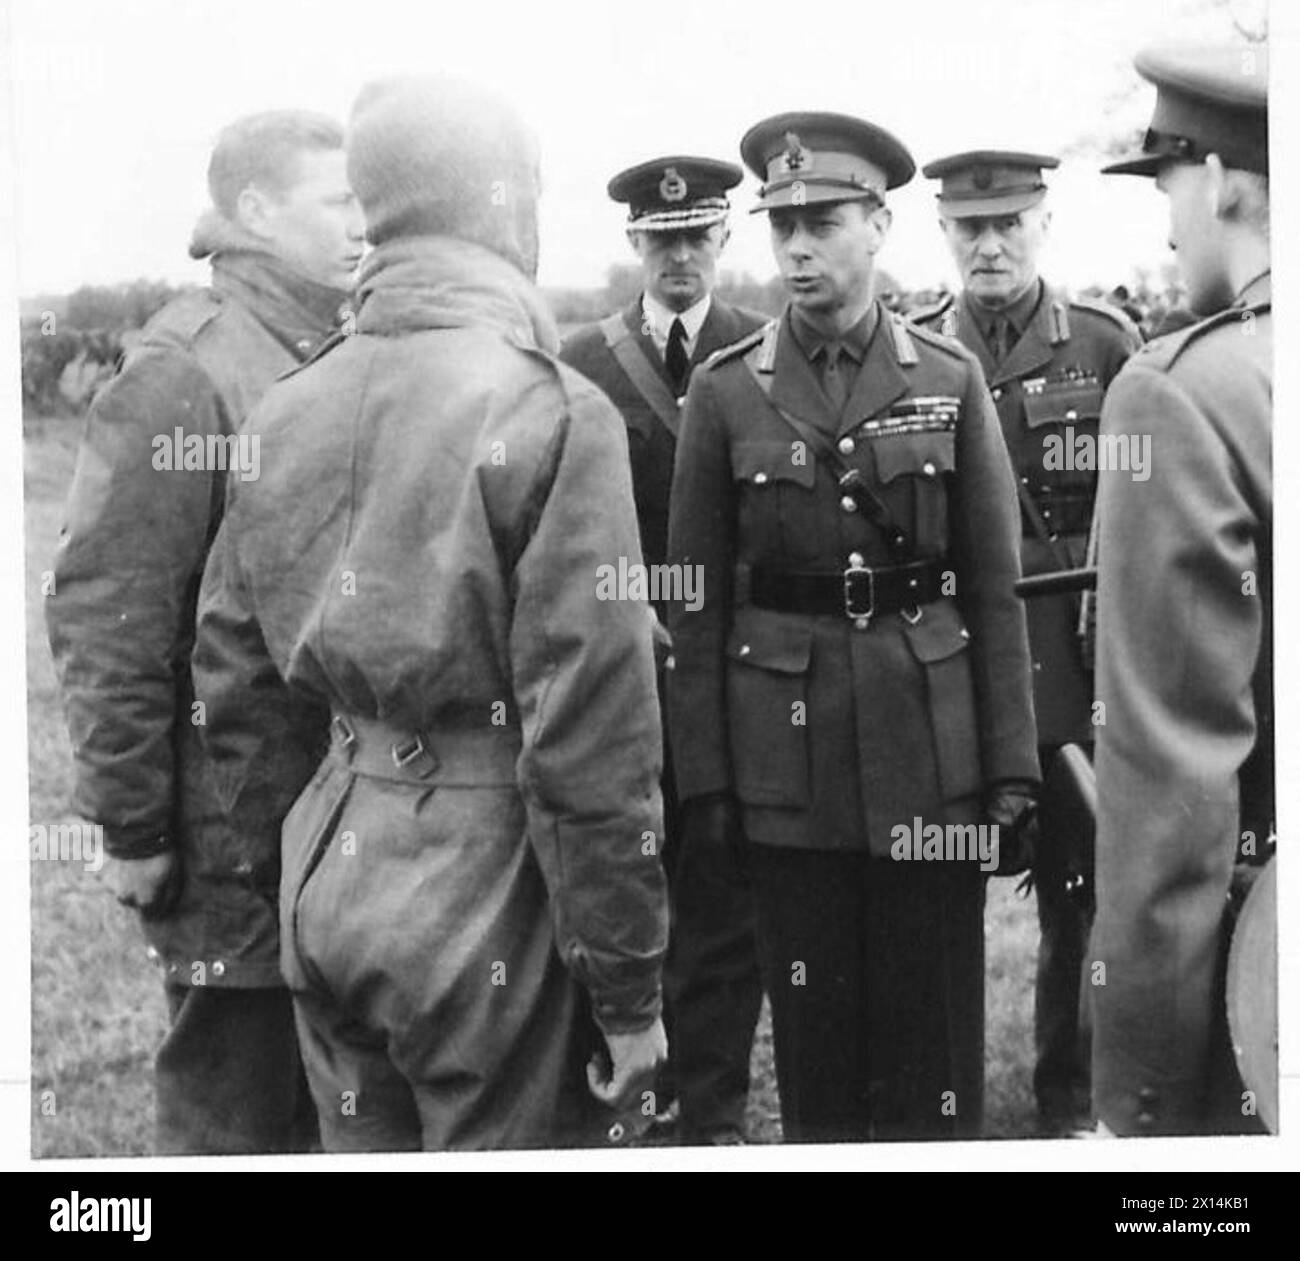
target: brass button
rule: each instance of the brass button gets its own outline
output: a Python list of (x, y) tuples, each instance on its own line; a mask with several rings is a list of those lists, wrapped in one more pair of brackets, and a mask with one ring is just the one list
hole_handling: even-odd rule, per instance
[(226, 970), (226, 967), (223, 961), (217, 959), (212, 966), (212, 972), (215, 977), (220, 977), (224, 975)]
[(918, 589), (919, 583), (916, 577), (908, 580), (908, 588), (914, 591)]
[(756, 484), (761, 485), (766, 483), (768, 479), (766, 473), (760, 471), (754, 474), (753, 481)]
[(851, 568), (860, 568), (864, 566), (864, 556), (859, 552), (856, 551), (849, 554), (848, 561)]
[(854, 620), (855, 629), (860, 630), (865, 630), (869, 627), (870, 619), (865, 617), (859, 617)]
[(999, 387), (992, 390), (992, 397), (995, 402), (997, 402), (1001, 400), (1003, 392), (1001, 387)]
[(675, 656), (669, 655), (664, 662), (664, 669), (668, 671), (675, 669)]
[(840, 506), (843, 511), (847, 513), (853, 513), (856, 509), (856, 502), (853, 497), (849, 495), (845, 495), (840, 500)]
[(1074, 409), (1069, 409), (1065, 414), (1065, 419), (1068, 421), (1073, 421), (1077, 419), (1078, 415), (1077, 411)]
[(149, 945), (146, 950), (146, 955), (149, 960), (156, 961), (159, 957), (159, 952), (153, 945)]
[(738, 651), (738, 655), (742, 657), (749, 655), (750, 651), (750, 646), (747, 644), (742, 644)]
[(839, 441), (838, 446), (839, 452), (844, 455), (851, 455), (855, 449), (855, 443), (852, 438), (846, 436)]
[(923, 466), (923, 473), (929, 477), (933, 477), (936, 472), (936, 466), (930, 461), (926, 461)]
[(969, 640), (970, 636), (969, 630), (963, 627), (960, 633), (961, 638), (965, 640)]

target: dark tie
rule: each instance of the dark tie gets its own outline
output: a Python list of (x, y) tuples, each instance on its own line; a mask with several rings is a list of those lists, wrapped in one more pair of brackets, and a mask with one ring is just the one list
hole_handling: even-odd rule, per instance
[(822, 378), (823, 388), (831, 404), (832, 410), (837, 417), (842, 411), (848, 399), (848, 384), (842, 363), (843, 358), (840, 346), (836, 343), (825, 346)]
[(686, 336), (684, 327), (680, 318), (675, 318), (671, 326), (666, 347), (665, 363), (671, 385), (675, 395), (679, 397), (684, 394), (689, 374), (689, 362), (685, 347)]
[(1000, 363), (1006, 358), (1011, 347), (1011, 328), (1009, 320), (999, 315), (992, 322), (989, 339), (990, 348), (996, 363)]

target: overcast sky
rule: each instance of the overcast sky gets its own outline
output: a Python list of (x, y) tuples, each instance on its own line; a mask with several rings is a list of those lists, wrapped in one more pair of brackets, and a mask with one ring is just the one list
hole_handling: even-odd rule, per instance
[[(212, 137), (225, 122), (243, 113), (278, 106), (310, 106), (343, 118), (364, 81), (393, 71), (449, 69), (492, 83), (510, 95), (540, 133), (544, 167), (542, 284), (598, 285), (609, 263), (627, 258), (622, 212), (603, 192), (609, 176), (625, 165), (670, 152), (697, 152), (738, 160), (738, 139), (756, 119), (785, 109), (824, 108), (857, 114), (894, 130), (921, 164), (944, 153), (982, 145), (1060, 151), (1087, 136), (1140, 128), (1148, 119), (1153, 90), (1136, 86), (1130, 55), (1153, 36), (1227, 33), (1229, 7), (1253, 21), (1261, 4), (1206, 0), (914, 0), (903, 3), (699, 0), (658, 6), (554, 0), (457, 0), (455, 4), (320, 0), (10, 0), (16, 142), (19, 291), (28, 295), (144, 276), (200, 280), (204, 269), (185, 257), (189, 231), (206, 199), (204, 175)], [(1146, 181), (1099, 177), (1090, 155), (1069, 159), (1054, 178), (1054, 231), (1044, 270), (1072, 285), (1127, 280), (1135, 264), (1156, 267), (1166, 258), (1163, 202)], [(908, 286), (930, 285), (953, 274), (934, 220), (933, 185), (919, 177), (893, 195), (895, 225), (880, 262)], [(757, 183), (749, 177), (734, 196), (733, 238), (724, 266), (766, 277), (773, 272), (764, 219), (746, 213)]]

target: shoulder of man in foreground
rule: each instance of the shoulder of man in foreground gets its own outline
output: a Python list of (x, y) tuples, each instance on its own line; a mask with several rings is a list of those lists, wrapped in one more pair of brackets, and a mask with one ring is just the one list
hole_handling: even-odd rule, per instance
[(1186, 391), (1207, 396), (1229, 396), (1246, 387), (1246, 379), (1235, 373), (1232, 364), (1255, 364), (1257, 372), (1271, 380), (1271, 337), (1261, 334), (1261, 321), (1269, 316), (1249, 307), (1230, 307), (1200, 321), (1146, 343), (1130, 357), (1120, 378), (1132, 383), (1138, 373), (1149, 372), (1168, 376)]
[(914, 309), (903, 316), (910, 324), (920, 327), (927, 327), (933, 325), (937, 325), (945, 314), (953, 309), (957, 295), (947, 292), (934, 302)]

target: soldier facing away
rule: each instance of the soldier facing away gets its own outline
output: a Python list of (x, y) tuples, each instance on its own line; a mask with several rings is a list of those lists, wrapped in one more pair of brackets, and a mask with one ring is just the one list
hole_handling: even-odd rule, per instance
[[(327, 1150), (463, 1149), (552, 1145), (581, 1138), (589, 1093), (613, 1105), (653, 1075), (666, 1050), (659, 1005), (667, 913), (658, 847), (660, 745), (650, 611), (644, 603), (597, 598), (600, 567), (640, 556), (623, 424), (601, 392), (555, 358), (559, 337), (536, 288), (538, 155), (517, 112), (494, 95), (448, 77), (383, 80), (362, 90), (349, 123), (348, 166), (374, 248), (361, 272), (356, 330), (274, 389), (249, 424), (263, 439), (262, 479), (237, 487), (205, 578), (194, 667), (222, 798), (234, 818), (283, 816), (282, 959)], [(310, 784), (283, 751), (312, 745), (328, 723), (331, 750)]]
[[(1027, 576), (1083, 566), (1097, 482), (1094, 460), (1075, 460), (1077, 448), (1095, 443), (1104, 392), (1141, 340), (1136, 327), (1110, 305), (1070, 299), (1040, 278), (1037, 264), (1051, 225), (1043, 172), (1059, 165), (1053, 156), (1003, 150), (978, 150), (939, 159), (922, 168), (927, 177), (940, 179), (940, 224), (964, 283), (960, 295), (918, 318), (920, 323), (958, 339), (981, 361), (1019, 484), (1022, 571)], [(1042, 1129), (1049, 1133), (1069, 1133), (1087, 1124), (1089, 1031), (1081, 1016), (1081, 976), (1092, 911), (1091, 855), (1066, 853), (1066, 838), (1085, 830), (1061, 813), (1069, 807), (1054, 790), (1051, 762), (1064, 743), (1092, 749), (1092, 668), (1083, 655), (1078, 595), (1032, 598), (1027, 606), (1040, 760), (1045, 774), (1033, 868), (1040, 936), (1036, 982), (1034, 1091)]]
[(671, 561), (704, 567), (703, 607), (671, 611), (676, 663), (669, 690), (676, 771), (687, 823), (716, 846), (744, 846), (754, 882), (764, 983), (771, 1000), (783, 1129), (792, 1142), (976, 1135), (982, 1124), (984, 875), (977, 860), (946, 850), (929, 862), (901, 838), (919, 830), (1019, 824), (1038, 781), (1024, 612), (1012, 589), (1019, 572), (1015, 494), (1010, 465), (978, 362), (957, 343), (908, 326), (871, 298), (873, 264), (890, 225), (884, 194), (912, 177), (914, 161), (893, 135), (870, 123), (837, 114), (797, 113), (768, 118), (745, 135), (741, 156), (763, 182), (758, 211), (766, 212), (789, 303), (780, 318), (718, 355), (691, 379), (670, 501)]
[[(1266, 49), (1182, 46), (1146, 49), (1136, 59), (1137, 70), (1158, 88), (1154, 115), (1140, 154), (1106, 170), (1150, 177), (1169, 200), (1170, 236), (1193, 310), (1209, 318), (1155, 341), (1132, 359), (1106, 398), (1101, 431), (1119, 442), (1149, 441), (1152, 473), (1142, 482), (1117, 472), (1103, 474), (1099, 496), (1098, 700), (1106, 712), (1098, 737), (1097, 915), (1092, 938), (1094, 1024), (1092, 1050), (1095, 1113), (1103, 1128), (1120, 1135), (1258, 1130), (1261, 1095), (1277, 1092), (1275, 1080), (1244, 1092), (1231, 1058), (1224, 1006), (1224, 965), (1236, 858), (1248, 867), (1269, 857), (1274, 829), (1272, 650), (1272, 347), (1267, 79)], [(1276, 1040), (1276, 1009), (1259, 1023)]]
[[(597, 324), (576, 331), (566, 340), (561, 357), (602, 388), (619, 409), (625, 422), (642, 549), (647, 565), (666, 561), (670, 492), (681, 408), (692, 371), (713, 353), (763, 324), (763, 316), (731, 307), (713, 295), (718, 261), (729, 237), (727, 191), (741, 181), (742, 171), (735, 164), (691, 156), (673, 156), (642, 163), (613, 177), (609, 196), (629, 205), (628, 237), (643, 267), (644, 290), (629, 306)], [(672, 773), (671, 744), (664, 742), (665, 863), (672, 913), (669, 954), (665, 966), (666, 1021), (671, 1050), (671, 1081), (661, 1095), (676, 1092), (684, 1141), (723, 1143), (743, 1138), (752, 1040), (761, 1004), (761, 984), (755, 947), (753, 902), (746, 874), (731, 850), (690, 842), (681, 832)], [(664, 1119), (670, 1118), (669, 1099), (660, 1098)], [(656, 608), (666, 621), (666, 602)]]
[[(174, 301), (154, 317), (89, 412), (45, 613), (67, 710), (75, 764), (74, 807), (104, 828), (108, 877), (123, 904), (140, 912), (151, 953), (161, 966), (171, 1025), (155, 1061), (156, 1150), (167, 1154), (301, 1150), (314, 1139), (315, 1125), (298, 1057), (290, 999), (279, 972), (275, 905), (280, 853), (275, 828), (232, 829), (221, 813), (200, 739), (189, 661), (199, 583), (223, 507), (226, 461), (210, 462), (208, 454), (239, 450), (228, 443), (274, 378), (299, 363), (334, 330), (363, 246), (361, 215), (345, 177), (342, 129), (334, 120), (296, 111), (246, 117), (222, 131), (207, 172), (213, 206), (196, 228), (190, 255), (212, 258), (212, 287)], [(170, 446), (177, 431), (202, 458), (175, 460)]]

